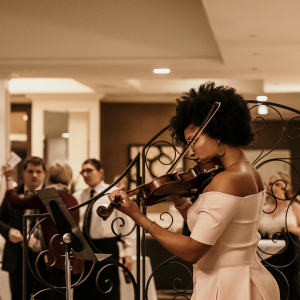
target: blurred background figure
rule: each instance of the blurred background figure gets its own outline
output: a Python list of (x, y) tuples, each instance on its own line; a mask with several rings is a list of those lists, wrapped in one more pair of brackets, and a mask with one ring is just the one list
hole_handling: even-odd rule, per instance
[[(23, 222), (23, 215), (38, 212), (31, 209), (21, 210), (10, 207), (7, 197), (5, 197), (0, 208), (0, 234), (4, 237), (6, 241), (3, 256), (3, 261), (2, 270), (9, 272), (9, 277), (12, 300), (17, 300), (22, 299), (22, 270), (23, 258), (22, 254), (23, 250), (22, 244), (23, 238), (22, 234)], [(30, 156), (25, 159), (23, 163), (23, 174), (24, 184), (19, 185), (14, 192), (21, 199), (25, 199), (34, 193), (35, 190), (43, 188), (46, 174), (46, 169), (44, 160), (40, 157)], [(30, 245), (29, 243), (28, 255), (31, 265), (35, 260), (38, 254), (34, 252), (40, 250), (41, 242), (42, 237), (37, 235), (33, 236)], [(31, 272), (28, 272), (27, 298), (30, 299), (31, 294), (36, 292), (40, 286), (39, 282), (32, 276)], [(14, 188), (13, 171), (10, 167), (11, 171), (6, 174), (6, 180), (13, 190)], [(28, 229), (29, 229), (32, 224), (28, 224)]]
[[(105, 221), (97, 215), (96, 210), (99, 205), (103, 205), (108, 206), (110, 202), (107, 196), (102, 196), (94, 205), (87, 216), (87, 221), (84, 225), (84, 220), (88, 205), (80, 208), (80, 226), (89, 241), (89, 236), (94, 244), (102, 253), (112, 254), (111, 257), (119, 261), (119, 249), (118, 242), (121, 241), (124, 247), (124, 264), (131, 272), (132, 268), (132, 260), (134, 240), (134, 233), (126, 236), (132, 229), (134, 223), (125, 215), (119, 211), (115, 210), (110, 220)], [(91, 300), (96, 299), (106, 299), (116, 300), (120, 299), (120, 284), (117, 266), (109, 266), (102, 271), (98, 279), (98, 283), (101, 290), (105, 292), (109, 289), (109, 285), (105, 283), (107, 279), (112, 280), (113, 284), (112, 290), (105, 294), (100, 293), (96, 286), (96, 277), (101, 268), (108, 264), (106, 260), (102, 262), (97, 262), (95, 267), (87, 280), (74, 289), (74, 299), (77, 300), (87, 299)], [(85, 189), (77, 192), (73, 194), (80, 204), (81, 204), (101, 193), (105, 189), (110, 185), (104, 182), (104, 171), (101, 163), (98, 159), (89, 158), (83, 162), (80, 174), (83, 176), (85, 183), (89, 186)], [(116, 236), (111, 229), (111, 221), (117, 218), (124, 218), (124, 226), (121, 227), (118, 220), (113, 228), (119, 236)], [(85, 275), (88, 273), (93, 263), (85, 260)]]
[[(292, 262), (300, 251), (300, 245), (299, 241), (300, 231), (300, 205), (295, 199), (291, 204), (291, 199), (294, 197), (291, 182), (291, 178), (286, 172), (275, 172), (269, 179), (266, 185), (267, 196), (266, 197), (266, 201), (259, 224), (259, 230), (263, 239), (288, 239), (287, 244), (287, 248), (281, 253), (266, 259), (266, 262), (276, 266), (283, 266)], [(290, 287), (289, 291), (290, 295), (288, 299), (292, 300), (300, 298), (300, 288), (297, 280), (300, 269), (300, 262), (298, 258), (290, 265), (279, 270), (281, 271), (287, 279)], [(287, 291), (287, 285), (282, 275), (272, 269), (269, 269), (279, 284), (281, 295), (281, 299), (286, 299)], [(290, 240), (290, 238), (286, 232), (286, 222), (291, 237), (293, 241)], [(293, 243), (297, 243), (298, 247)]]
[[(50, 246), (50, 242), (54, 235), (59, 234), (54, 223), (50, 217), (41, 223), (43, 237), (43, 249), (48, 250), (46, 255), (43, 257), (48, 266), (47, 272), (45, 275), (45, 280), (56, 287), (65, 287), (65, 280), (64, 249), (59, 236), (53, 239)], [(78, 204), (77, 200), (69, 193), (69, 188), (72, 178), (72, 170), (70, 166), (62, 161), (56, 160), (49, 166), (48, 171), (47, 187), (55, 187), (67, 207), (72, 207)], [(12, 183), (10, 179), (13, 174), (13, 169), (6, 165), (3, 169), (7, 182), (7, 190), (5, 198), (9, 206), (22, 212), (27, 209), (39, 209), (41, 213), (47, 213), (45, 206), (36, 194), (32, 194), (25, 198), (20, 197), (13, 188)], [(81, 272), (84, 264), (75, 258), (71, 258), (73, 280), (76, 280)], [(65, 299), (64, 293), (52, 292), (53, 291), (40, 294), (43, 300), (50, 299)], [(77, 224), (79, 223), (79, 210), (70, 212)], [(28, 277), (28, 284), (30, 284), (30, 280)]]
[[(290, 176), (286, 173), (282, 172), (277, 172), (269, 178), (266, 188), (267, 193), (266, 202), (264, 209), (265, 212), (273, 212), (268, 214), (264, 213), (260, 221), (260, 231), (263, 237), (268, 238), (272, 238), (273, 234), (277, 232), (281, 232), (286, 231), (285, 219), (288, 206), (290, 205), (290, 200), (293, 196), (293, 193)], [(300, 207), (299, 203), (295, 200), (291, 205), (288, 211), (287, 219), (287, 223), (289, 232), (294, 234), (300, 237)]]

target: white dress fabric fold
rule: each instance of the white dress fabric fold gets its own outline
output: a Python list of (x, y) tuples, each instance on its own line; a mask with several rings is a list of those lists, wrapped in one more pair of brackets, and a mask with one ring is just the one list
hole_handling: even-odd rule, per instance
[(280, 300), (280, 292), (276, 281), (273, 277), (261, 263), (256, 251), (256, 247), (260, 239), (260, 235), (258, 232), (258, 226), (260, 217), (264, 203), (265, 195), (265, 191), (261, 191), (260, 193), (243, 197), (239, 197), (217, 192), (208, 192), (200, 195), (193, 205), (188, 209), (188, 225), (191, 232), (191, 237), (199, 242), (213, 246), (206, 255), (193, 265), (194, 272), (193, 276), (194, 286), (193, 294), (191, 300)]

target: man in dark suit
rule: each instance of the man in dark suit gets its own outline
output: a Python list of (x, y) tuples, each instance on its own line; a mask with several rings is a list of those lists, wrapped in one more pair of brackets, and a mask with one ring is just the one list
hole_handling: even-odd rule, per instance
[[(9, 272), (9, 277), (12, 300), (18, 300), (22, 299), (22, 266), (23, 262), (22, 255), (22, 244), (23, 238), (22, 234), (23, 222), (23, 217), (24, 211), (13, 209), (9, 206), (7, 201), (4, 199), (0, 208), (0, 233), (6, 240), (3, 256), (2, 270)], [(41, 158), (32, 156), (27, 158), (26, 158), (23, 164), (23, 170), (24, 184), (22, 184), (16, 188), (18, 194), (25, 197), (29, 194), (34, 193), (34, 191), (43, 187), (46, 173), (45, 161)], [(31, 293), (37, 292), (38, 287), (38, 283), (32, 275), (30, 271), (28, 271), (27, 299), (30, 299)], [(28, 251), (29, 258), (30, 260), (37, 256), (29, 247)], [(30, 248), (31, 244), (35, 244), (36, 240), (33, 236), (29, 246)], [(5, 180), (13, 180), (13, 178), (9, 177)], [(34, 212), (31, 211), (24, 212), (29, 214)]]

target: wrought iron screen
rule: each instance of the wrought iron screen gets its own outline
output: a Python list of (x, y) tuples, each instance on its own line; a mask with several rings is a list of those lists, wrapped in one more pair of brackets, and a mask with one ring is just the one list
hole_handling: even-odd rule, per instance
[[(284, 228), (274, 232), (268, 230), (266, 236), (267, 246), (262, 244), (258, 246), (258, 252), (264, 263), (276, 278), (280, 286), (282, 299), (291, 299), (291, 291), (298, 293), (299, 287), (299, 264), (298, 254), (300, 249), (299, 236), (295, 234), (295, 230), (289, 233), (289, 212), (299, 205), (300, 181), (300, 157), (299, 153), (300, 145), (299, 141), (300, 131), (300, 111), (275, 103), (262, 103), (255, 101), (248, 101), (253, 117), (253, 126), (255, 133), (255, 142), (244, 150), (251, 161), (253, 166), (260, 170), (263, 175), (265, 181), (269, 186), (268, 192), (269, 200), (262, 214), (271, 218), (277, 214), (281, 203), (285, 202), (284, 221)], [(136, 274), (132, 274), (119, 260), (108, 258), (106, 266), (99, 270), (99, 274), (106, 268), (117, 266), (125, 270), (129, 275), (133, 292), (133, 299), (149, 299), (149, 288), (151, 281), (156, 280), (156, 286), (159, 286), (160, 276), (172, 277), (172, 287), (170, 293), (174, 299), (189, 299), (192, 288), (192, 275), (191, 266), (171, 255), (166, 260), (153, 265), (153, 272), (146, 276), (146, 271), (147, 241), (148, 237), (137, 227), (132, 228), (126, 235), (136, 235)], [(130, 173), (133, 167), (136, 168), (135, 175), (136, 186), (146, 182), (147, 156), (150, 148), (160, 144), (168, 146), (168, 157), (170, 157), (170, 147), (174, 156), (166, 163), (171, 165), (182, 150), (182, 146), (175, 145), (174, 141), (161, 141), (160, 137), (168, 130), (168, 125), (148, 142), (131, 162), (120, 178), (107, 188), (92, 202), (88, 202), (72, 209), (74, 210), (84, 206), (88, 206), (85, 218), (86, 223), (88, 212), (97, 207), (97, 200), (103, 196), (124, 177)], [(51, 253), (53, 259), (47, 268), (55, 268), (55, 254), (53, 249), (45, 249), (40, 253), (34, 266), (29, 263), (28, 252), (27, 228), (24, 226), (23, 236), (25, 237), (23, 251), (24, 266), (23, 299), (26, 299), (27, 271), (32, 272), (37, 279), (46, 287), (37, 293), (42, 295), (54, 290), (58, 293), (65, 294), (65, 287), (58, 287), (53, 285), (44, 278), (39, 269), (40, 262), (44, 260), (45, 254)], [(174, 212), (170, 209), (159, 214), (162, 226), (172, 230)], [(99, 300), (105, 294), (109, 295), (115, 284), (107, 277), (106, 290), (101, 289), (97, 282), (98, 277), (94, 278), (99, 294)], [(267, 119), (257, 114), (257, 108), (261, 105), (266, 105), (276, 121)], [(28, 219), (38, 218), (40, 220), (29, 234), (31, 234), (45, 219), (50, 218), (48, 214), (24, 216), (24, 225)], [(281, 189), (286, 192), (290, 184), (293, 188), (292, 193), (285, 193), (286, 197), (282, 199), (275, 194), (275, 185), (282, 184)], [(112, 230), (118, 236), (116, 227), (124, 225), (124, 220), (119, 218), (112, 220), (108, 220)], [(72, 285), (76, 293), (76, 286), (80, 285), (82, 281), (87, 280), (90, 273), (85, 276), (83, 270), (80, 275), (75, 278)], [(276, 170), (288, 175), (288, 177), (274, 179), (273, 182), (268, 182), (269, 178)], [(148, 215), (149, 209), (137, 196), (136, 200), (143, 213)], [(90, 235), (86, 235), (95, 252), (99, 252)], [(165, 165), (163, 158), (165, 154), (161, 150), (158, 160)], [(184, 164), (187, 168), (191, 167), (191, 162), (187, 160)], [(177, 265), (175, 269), (167, 269), (171, 266)], [(152, 174), (159, 177), (164, 174)], [(287, 178), (292, 177), (291, 183)], [(288, 252), (288, 258), (284, 254)], [(60, 238), (56, 236), (52, 239)]]

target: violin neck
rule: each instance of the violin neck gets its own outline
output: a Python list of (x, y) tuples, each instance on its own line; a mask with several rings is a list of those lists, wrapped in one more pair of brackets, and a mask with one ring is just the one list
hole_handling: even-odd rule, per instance
[(177, 166), (178, 164), (186, 154), (190, 148), (193, 144), (196, 139), (201, 135), (203, 131), (220, 107), (221, 103), (219, 102), (214, 102), (214, 103), (210, 110), (205, 119), (199, 128), (197, 132), (192, 139), (186, 148), (183, 152), (177, 159), (170, 168), (166, 174), (169, 174), (173, 172)]
[(142, 184), (140, 185), (135, 188), (131, 190), (126, 192), (126, 194), (130, 197), (134, 196), (139, 194), (142, 188), (143, 188), (148, 184)]
[(145, 184), (143, 184), (139, 186), (134, 189), (127, 192), (126, 192), (129, 197), (131, 197), (139, 194), (140, 191), (143, 186), (145, 186)]

